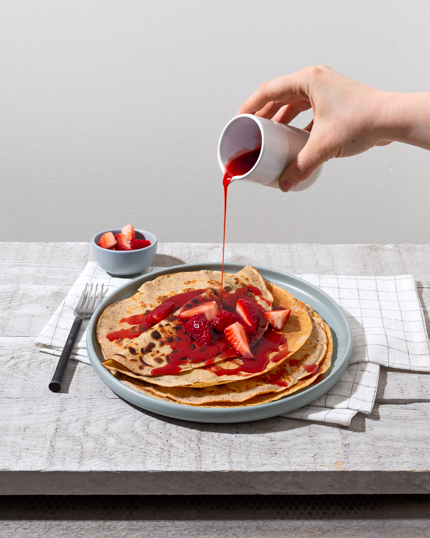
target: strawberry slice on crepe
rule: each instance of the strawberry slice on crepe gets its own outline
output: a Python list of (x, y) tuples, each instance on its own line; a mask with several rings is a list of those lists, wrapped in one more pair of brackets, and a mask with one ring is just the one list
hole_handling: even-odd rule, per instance
[(146, 320), (148, 325), (151, 326), (155, 325), (160, 322), (167, 317), (172, 313), (176, 306), (174, 302), (165, 301), (152, 310), (148, 315)]
[(264, 315), (271, 325), (276, 329), (281, 330), (284, 326), (288, 320), (291, 312), (291, 310), (283, 309), (276, 309), (271, 311), (265, 312)]
[(227, 327), (224, 331), (224, 334), (227, 341), (234, 350), (238, 355), (247, 358), (254, 358), (250, 348), (248, 335), (244, 327), (238, 322), (237, 322)]
[(209, 302), (205, 302), (195, 307), (181, 312), (178, 317), (182, 320), (187, 320), (198, 314), (204, 314), (209, 322), (219, 313), (219, 310), (217, 304), (214, 300)]
[(255, 303), (245, 299), (238, 299), (236, 309), (236, 311), (243, 321), (253, 328), (255, 330), (257, 330), (259, 325), (260, 319), (259, 311)]

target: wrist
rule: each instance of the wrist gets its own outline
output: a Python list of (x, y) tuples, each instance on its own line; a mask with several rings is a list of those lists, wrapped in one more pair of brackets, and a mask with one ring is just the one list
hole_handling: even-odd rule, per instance
[(396, 141), (419, 146), (430, 150), (430, 94), (426, 93), (412, 93), (380, 92), (378, 98), (379, 102), (380, 116), (380, 127), (379, 132), (382, 140)]
[(399, 141), (404, 135), (405, 126), (403, 125), (404, 121), (402, 117), (401, 110), (403, 107), (401, 96), (404, 94), (394, 92), (390, 92), (378, 90), (374, 102), (373, 115), (375, 123), (375, 131), (378, 138), (378, 142), (385, 141)]

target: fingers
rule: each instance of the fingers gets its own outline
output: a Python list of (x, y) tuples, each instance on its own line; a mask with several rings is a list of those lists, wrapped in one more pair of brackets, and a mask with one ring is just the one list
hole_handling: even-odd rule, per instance
[(243, 103), (237, 114), (254, 114), (262, 109), (271, 101), (283, 101), (293, 97), (306, 100), (308, 97), (308, 89), (310, 76), (316, 68), (307, 68), (296, 73), (273, 79), (260, 85), (258, 89)]
[(309, 178), (316, 169), (330, 158), (327, 148), (320, 142), (315, 135), (313, 138), (312, 131), (307, 143), (297, 156), (293, 159), (281, 177), (279, 182), (281, 191), (287, 192), (299, 183)]
[(303, 100), (294, 99), (294, 101), (279, 110), (272, 118), (273, 120), (281, 123), (288, 124), (302, 112), (307, 110), (311, 108), (311, 104), (307, 101)]
[(272, 119), (275, 114), (282, 108), (295, 100), (295, 97), (291, 97), (285, 100), (279, 101), (272, 101), (268, 103), (260, 110), (255, 114), (257, 116)]

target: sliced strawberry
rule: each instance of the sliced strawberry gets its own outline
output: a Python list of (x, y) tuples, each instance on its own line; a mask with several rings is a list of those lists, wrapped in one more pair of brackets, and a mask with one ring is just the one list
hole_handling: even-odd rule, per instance
[(289, 318), (291, 310), (284, 309), (282, 310), (275, 310), (263, 313), (264, 315), (269, 322), (274, 328), (281, 330)]
[(253, 358), (253, 356), (249, 344), (249, 339), (246, 331), (244, 327), (238, 322), (237, 322), (227, 327), (224, 331), (224, 334), (227, 341), (238, 355), (247, 358)]
[(212, 320), (211, 326), (213, 330), (219, 333), (223, 333), (226, 328), (232, 324), (240, 321), (238, 317), (234, 314), (230, 312), (225, 310), (221, 310)]
[(211, 344), (211, 334), (209, 322), (204, 314), (201, 313), (194, 316), (186, 322), (185, 327), (185, 332), (192, 338), (203, 344)]
[(152, 326), (158, 323), (169, 316), (175, 308), (175, 303), (167, 301), (165, 301), (151, 311), (148, 315), (146, 319), (148, 325)]
[(246, 331), (250, 339), (257, 335), (257, 330), (250, 326), (246, 323), (241, 320), (239, 320), (239, 321)]
[(238, 299), (236, 307), (237, 312), (243, 321), (256, 330), (258, 329), (260, 319), (259, 314), (258, 308), (253, 302), (243, 299)]
[(208, 321), (210, 321), (218, 314), (219, 310), (217, 305), (215, 301), (210, 301), (212, 302), (207, 302), (200, 305), (194, 308), (183, 311), (178, 315), (179, 319), (183, 320), (187, 320), (198, 314), (204, 314)]
[(132, 225), (129, 223), (121, 229), (121, 231), (129, 240), (130, 241), (134, 239), (135, 239), (135, 231)]
[(145, 248), (151, 245), (151, 242), (147, 240), (141, 239), (131, 239), (130, 244), (131, 246), (131, 250), (138, 250), (144, 248)]
[(120, 250), (131, 250), (130, 241), (126, 235), (122, 233), (120, 233), (115, 235), (115, 237), (117, 244), (117, 249)]
[(104, 234), (103, 234), (99, 241), (98, 246), (99, 246), (106, 249), (114, 249), (117, 243), (114, 236), (112, 232), (108, 232)]

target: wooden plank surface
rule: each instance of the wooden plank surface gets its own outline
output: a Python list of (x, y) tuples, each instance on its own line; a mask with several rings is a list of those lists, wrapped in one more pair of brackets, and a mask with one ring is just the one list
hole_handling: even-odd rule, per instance
[[(430, 245), (328, 245), (306, 244), (275, 244), (243, 243), (241, 244), (227, 244), (226, 261), (267, 266), (292, 273), (304, 273), (358, 275), (376, 275), (413, 274), (416, 280), (430, 286)], [(10, 243), (0, 242), (0, 273), (2, 277), (2, 284), (34, 284), (71, 285), (89, 260), (94, 261), (89, 243)], [(210, 261), (221, 261), (221, 245), (216, 243), (159, 243), (157, 254), (153, 266), (171, 266), (182, 263), (202, 263)]]
[[(382, 370), (375, 411), (368, 417), (358, 416), (350, 429), (279, 418), (254, 423), (229, 425), (200, 425), (156, 417), (134, 408), (118, 398), (101, 382), (87, 365), (73, 363), (67, 373), (64, 393), (54, 395), (48, 391), (47, 384), (55, 367), (55, 358), (35, 350), (34, 339), (92, 256), (88, 243), (1, 243), (0, 269), (2, 276), (0, 291), (0, 364), (1, 394), (0, 429), (1, 433), (0, 490), (7, 494), (32, 493), (89, 493), (234, 493), (280, 493), (427, 492), (430, 488), (430, 456), (427, 450), (427, 434), (430, 417), (430, 375)], [(430, 249), (428, 245), (379, 246), (275, 245), (228, 245), (228, 260), (272, 267), (295, 273), (386, 275), (411, 273), (415, 276), (429, 329), (430, 293)], [(169, 266), (182, 263), (216, 261), (220, 251), (219, 244), (160, 244), (154, 266)]]
[(0, 537), (41, 538), (64, 536), (68, 538), (98, 538), (102, 536), (106, 538), (165, 538), (169, 536), (196, 538), (260, 538), (264, 536), (272, 538), (284, 538), (288, 536), (306, 536), (306, 538), (374, 538), (391, 536), (389, 538), (427, 538), (429, 534), (429, 525), (428, 520), (413, 519), (403, 520), (370, 520), (326, 521), (296, 520), (279, 522), (275, 520), (269, 521), (179, 521), (113, 521), (109, 518), (105, 521), (62, 521), (0, 522)]

